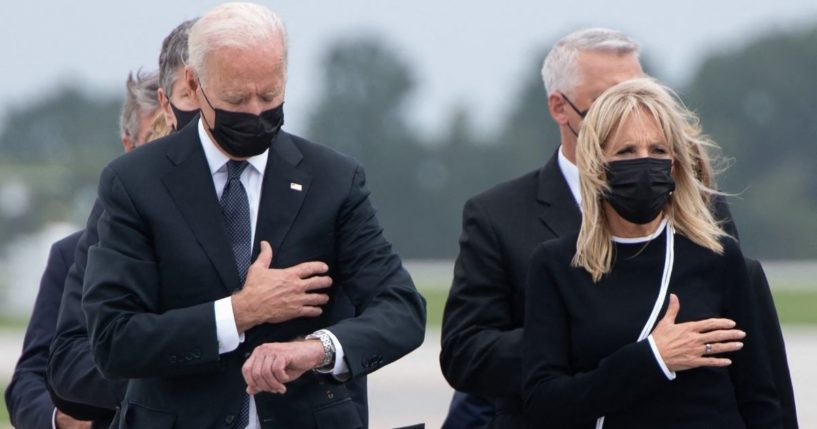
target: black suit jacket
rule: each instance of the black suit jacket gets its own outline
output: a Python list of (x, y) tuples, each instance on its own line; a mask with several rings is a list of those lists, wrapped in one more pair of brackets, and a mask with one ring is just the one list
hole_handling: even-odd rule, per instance
[(51, 247), (46, 268), (41, 279), (40, 286), (25, 336), (22, 354), (15, 368), (12, 379), (5, 393), (5, 398), (12, 425), (20, 429), (50, 428), (55, 405), (49, 396), (45, 377), (49, 346), (54, 336), (57, 313), (67, 272), (73, 260), (74, 250), (82, 231), (70, 235), (54, 243)]
[(756, 300), (755, 309), (763, 322), (760, 327), (763, 336), (768, 345), (766, 349), (773, 378), (781, 406), (782, 421), (784, 429), (797, 429), (798, 427), (795, 402), (784, 341), (778, 317), (768, 281), (761, 265), (757, 260), (746, 258), (745, 260), (750, 284), (754, 292), (753, 296)]
[(703, 367), (680, 371), (672, 382), (661, 368), (648, 341), (636, 341), (655, 302), (664, 264), (667, 234), (660, 234), (651, 241), (642, 243), (614, 244), (616, 255), (610, 273), (596, 283), (584, 268), (570, 266), (576, 250), (577, 233), (544, 243), (533, 252), (528, 277), (523, 365), (527, 374), (524, 390), (525, 405), (531, 428), (595, 428), (597, 417), (606, 416), (603, 428), (684, 428), (735, 428), (782, 428), (779, 401), (767, 356), (770, 350), (762, 332), (763, 319), (737, 243), (729, 238), (722, 239), (723, 253), (719, 254), (696, 244), (681, 234), (675, 234), (673, 270), (664, 304), (665, 310), (669, 293), (675, 293), (682, 304), (676, 320), (680, 323), (715, 317), (728, 317), (747, 333), (741, 350), (727, 354), (733, 363), (725, 368)]
[(59, 402), (73, 404), (69, 407), (60, 406), (61, 410), (76, 418), (100, 422), (99, 427), (106, 427), (113, 417), (115, 409), (123, 397), (127, 386), (127, 379), (108, 380), (98, 371), (93, 361), (87, 333), (86, 321), (81, 305), (82, 287), (89, 247), (98, 242), (97, 223), (103, 210), (98, 200), (94, 205), (87, 222), (86, 228), (79, 240), (74, 253), (73, 261), (67, 274), (57, 317), (56, 334), (51, 344), (47, 374), (52, 393), (52, 399)]
[(455, 391), (451, 401), (448, 413), (441, 429), (481, 429), (486, 427), (494, 415), (494, 409), (493, 402), (480, 396)]
[(455, 263), (453, 284), (444, 311), (440, 361), (443, 374), (456, 390), (492, 398), (497, 412), (490, 427), (522, 428), (521, 390), (523, 381), (522, 366), (522, 329), (524, 322), (524, 299), (529, 257), (539, 243), (577, 231), (580, 227), (581, 213), (558, 166), (555, 154), (543, 168), (497, 186), (469, 200), (463, 209), (463, 229), (460, 239), (460, 252)]
[(329, 301), (320, 317), (295, 319), (281, 324), (261, 325), (246, 332), (246, 340), (234, 352), (218, 355), (213, 302), (236, 291), (241, 285), (208, 165), (194, 125), (182, 131), (144, 146), (112, 162), (102, 173), (98, 192), (104, 211), (99, 223), (99, 244), (90, 249), (83, 299), (95, 362), (105, 376), (131, 378), (119, 415), (119, 427), (192, 428), (232, 426), (246, 393), (240, 367), (256, 345), (289, 340), (328, 327), (342, 344), (352, 380), (341, 385), (331, 377), (308, 372), (289, 385), (286, 395), (258, 394), (255, 398), (262, 427), (293, 428), (327, 427), (352, 428), (367, 426), (366, 375), (421, 345), (424, 336), (425, 304), (389, 243), (385, 240), (368, 197), (362, 170), (352, 159), (282, 131), (271, 148), (263, 182), (253, 253), (257, 254), (259, 241), (268, 240), (274, 251), (273, 267), (286, 267), (314, 259), (328, 263), (333, 281)]
[[(460, 252), (455, 263), (453, 282), (445, 308), (442, 331), (441, 369), (448, 382), (457, 390), (494, 399), (496, 414), (489, 427), (523, 427), (521, 396), (522, 382), (522, 334), (526, 278), (530, 256), (534, 248), (541, 242), (573, 233), (580, 229), (581, 213), (558, 165), (558, 153), (554, 154), (545, 166), (518, 178), (501, 184), (469, 200), (463, 209), (463, 229), (460, 239)], [(722, 198), (715, 198), (713, 210), (727, 232), (738, 237), (726, 203)]]

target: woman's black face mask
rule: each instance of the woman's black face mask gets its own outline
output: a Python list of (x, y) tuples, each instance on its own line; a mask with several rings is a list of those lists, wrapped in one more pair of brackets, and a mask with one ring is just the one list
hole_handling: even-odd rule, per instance
[(646, 157), (635, 159), (612, 161), (607, 164), (607, 181), (609, 189), (605, 194), (606, 199), (621, 217), (630, 222), (637, 224), (646, 224), (653, 220), (659, 215), (675, 188), (675, 183), (671, 174), (672, 166), (672, 160)]

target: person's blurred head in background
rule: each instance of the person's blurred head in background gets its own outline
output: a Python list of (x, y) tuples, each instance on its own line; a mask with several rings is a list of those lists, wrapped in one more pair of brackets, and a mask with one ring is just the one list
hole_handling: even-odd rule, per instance
[(175, 130), (181, 129), (197, 115), (199, 107), (196, 100), (192, 97), (188, 86), (184, 80), (184, 71), (188, 58), (188, 38), (191, 27), (199, 18), (195, 18), (182, 23), (172, 30), (170, 34), (163, 40), (161, 52), (159, 58), (159, 74), (160, 86), (158, 94), (163, 116), (168, 130), (164, 135)]
[(622, 32), (603, 28), (590, 28), (571, 33), (556, 42), (544, 61), (541, 74), (548, 96), (548, 107), (553, 120), (559, 125), (561, 138), (562, 151), (565, 157), (575, 165), (575, 148), (581, 122), (595, 99), (599, 97), (605, 90), (623, 81), (643, 76), (643, 71), (639, 60), (640, 48), (638, 44)]
[(140, 70), (135, 73), (129, 73), (126, 85), (127, 89), (120, 117), (120, 132), (123, 146), (126, 152), (134, 149), (149, 140), (152, 122), (159, 107), (157, 92), (159, 87), (159, 76), (157, 72), (144, 72)]

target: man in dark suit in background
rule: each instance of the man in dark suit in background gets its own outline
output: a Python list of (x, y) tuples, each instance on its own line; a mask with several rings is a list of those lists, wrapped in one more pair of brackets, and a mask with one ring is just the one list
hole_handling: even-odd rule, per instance
[(20, 429), (32, 429), (53, 427), (62, 428), (90, 428), (90, 422), (76, 420), (57, 409), (49, 396), (45, 378), (45, 370), (50, 342), (53, 337), (63, 285), (68, 269), (73, 261), (73, 254), (81, 233), (78, 231), (54, 243), (51, 248), (24, 340), (23, 352), (17, 364), (10, 384), (4, 394), (12, 425)]
[[(497, 186), (469, 200), (465, 205), (459, 255), (456, 261), (453, 283), (444, 312), (440, 361), (443, 374), (457, 391), (444, 427), (448, 429), (467, 427), (516, 428), (525, 426), (521, 415), (522, 359), (521, 337), (524, 320), (525, 283), (530, 253), (541, 242), (578, 231), (581, 220), (578, 171), (575, 165), (575, 147), (581, 121), (594, 100), (608, 88), (622, 81), (642, 76), (638, 44), (620, 32), (597, 28), (574, 32), (558, 41), (545, 59), (542, 74), (548, 97), (548, 111), (560, 130), (560, 146), (544, 167)], [(774, 324), (768, 337), (784, 355), (774, 371), (779, 390), (792, 392), (779, 325)], [(728, 234), (738, 237), (726, 202), (719, 197), (713, 201), (713, 210)], [(767, 284), (755, 281), (753, 285), (766, 290), (759, 295), (769, 297), (759, 308), (777, 320)], [(784, 407), (794, 411), (793, 396), (781, 396)], [(477, 423), (478, 418), (487, 414), (494, 417)]]
[[(59, 429), (90, 428), (92, 419), (98, 423), (97, 427), (105, 427), (113, 412), (88, 407), (50, 396), (46, 376), (46, 371), (49, 355), (49, 348), (55, 335), (58, 311), (61, 304), (66, 278), (75, 258), (75, 251), (83, 231), (79, 231), (55, 242), (52, 246), (25, 336), (22, 354), (15, 369), (11, 383), (6, 391), (6, 401), (12, 424), (19, 429), (36, 429), (50, 427)], [(120, 118), (120, 138), (126, 151), (144, 143), (148, 136), (150, 120), (156, 113), (158, 108), (157, 90), (159, 79), (156, 73), (137, 73), (135, 77), (130, 74), (126, 84), (127, 89)], [(79, 310), (79, 301), (75, 305)]]
[(424, 338), (425, 304), (389, 243), (385, 240), (369, 200), (361, 167), (349, 158), (281, 130), (286, 77), (286, 33), (278, 17), (264, 7), (246, 3), (225, 3), (203, 16), (191, 29), (186, 80), (202, 111), (199, 122), (111, 163), (100, 177), (99, 196), (104, 211), (99, 223), (99, 244), (90, 249), (82, 299), (96, 364), (105, 376), (131, 379), (117, 416), (120, 427), (195, 428), (221, 426), (243, 428), (367, 427), (366, 375), (418, 347)]
[[(108, 380), (98, 371), (92, 359), (85, 318), (81, 308), (81, 296), (89, 247), (98, 241), (97, 224), (102, 211), (101, 206), (97, 200), (87, 221), (85, 232), (79, 240), (74, 260), (66, 279), (57, 321), (56, 334), (52, 343), (47, 375), (55, 401), (67, 401), (78, 406), (82, 417), (108, 422), (113, 418), (115, 409), (124, 396), (127, 383), (124, 379)], [(187, 44), (188, 32), (194, 21), (190, 20), (179, 25), (164, 39), (159, 58), (159, 73), (150, 86), (140, 86), (138, 91), (128, 91), (126, 104), (139, 105), (138, 100), (154, 96), (152, 106), (161, 105), (170, 128), (175, 129), (185, 126), (196, 114), (189, 109), (196, 107), (195, 103), (178, 84), (183, 81), (184, 64), (187, 60)], [(138, 109), (125, 106), (120, 122), (123, 126), (123, 137), (127, 132), (124, 126), (143, 116)], [(123, 145), (126, 150), (130, 147), (123, 138)], [(76, 410), (64, 410), (70, 414)], [(141, 131), (132, 134), (141, 135)]]

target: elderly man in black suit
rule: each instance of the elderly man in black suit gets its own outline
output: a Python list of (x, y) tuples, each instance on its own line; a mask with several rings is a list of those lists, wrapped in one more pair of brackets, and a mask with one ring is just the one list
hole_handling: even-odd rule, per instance
[[(605, 90), (622, 81), (643, 76), (638, 44), (621, 32), (594, 27), (572, 33), (557, 42), (544, 61), (542, 75), (548, 97), (548, 111), (560, 130), (560, 146), (543, 167), (497, 186), (469, 200), (463, 209), (463, 229), (460, 239), (460, 252), (456, 261), (453, 282), (444, 312), (440, 361), (443, 374), (457, 391), (444, 427), (450, 429), (469, 427), (516, 428), (524, 426), (521, 407), (522, 379), (522, 329), (524, 318), (526, 274), (531, 253), (538, 243), (578, 231), (581, 222), (579, 181), (575, 158), (575, 150), (580, 123), (593, 101)], [(791, 386), (779, 325), (775, 324), (767, 337), (777, 342), (772, 349), (784, 354), (774, 370), (784, 409), (789, 409), (788, 420), (796, 423)], [(721, 197), (713, 200), (713, 210), (727, 232), (738, 237), (728, 207)], [(753, 286), (765, 289), (758, 294), (769, 298), (761, 305), (769, 318), (777, 318), (765, 281), (754, 275)], [(479, 421), (485, 415), (492, 415), (491, 419)]]
[(102, 173), (98, 194), (104, 211), (99, 222), (99, 245), (90, 248), (83, 300), (95, 362), (104, 375), (131, 379), (117, 415), (119, 427), (184, 428), (221, 427), (250, 428), (355, 428), (367, 426), (366, 375), (419, 347), (424, 337), (425, 303), (382, 232), (370, 202), (361, 167), (350, 158), (281, 130), (286, 78), (286, 33), (278, 17), (265, 7), (244, 3), (226, 3), (205, 14), (191, 29), (186, 80), (201, 109), (201, 120), (170, 136), (112, 162)]

